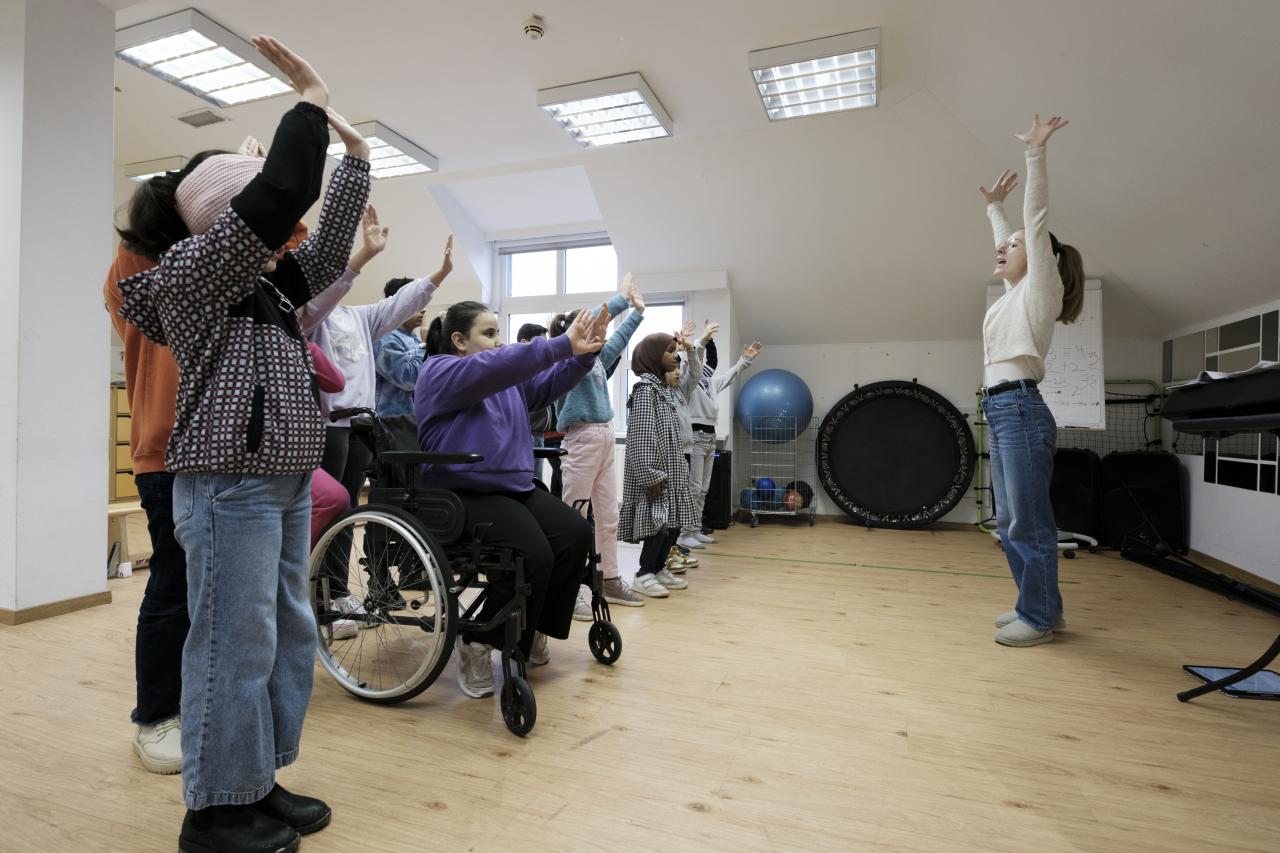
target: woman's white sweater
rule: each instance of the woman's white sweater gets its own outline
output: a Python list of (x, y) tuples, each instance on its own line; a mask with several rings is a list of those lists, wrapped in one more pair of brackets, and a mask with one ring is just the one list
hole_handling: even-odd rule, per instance
[[(984, 361), (986, 365), (1019, 360), (1031, 370), (1029, 378), (1039, 382), (1045, 377), (1044, 359), (1051, 346), (1055, 322), (1061, 312), (1064, 289), (1052, 249), (1047, 224), (1048, 202), (1048, 185), (1044, 146), (1026, 148), (1027, 180), (1024, 197), (1024, 224), (1027, 273), (1016, 286), (1005, 280), (1006, 292), (986, 312), (983, 327)], [(997, 247), (1013, 233), (1000, 203), (991, 203), (987, 209)]]

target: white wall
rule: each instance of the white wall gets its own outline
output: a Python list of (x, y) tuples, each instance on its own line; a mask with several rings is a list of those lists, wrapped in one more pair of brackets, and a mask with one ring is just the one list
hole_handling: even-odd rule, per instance
[[(102, 475), (108, 412), (109, 322), (103, 311), (99, 284), (112, 256), (107, 226), (112, 214), (113, 13), (93, 0), (33, 0), (4, 4), (0, 19), (1, 68), (0, 100), (5, 118), (1, 139), (0, 232), (10, 244), (0, 253), (9, 275), (0, 275), (0, 347), (0, 396), (5, 402), (0, 430), (0, 542), (0, 608), (17, 610), (106, 590), (105, 547), (107, 490)], [(20, 185), (14, 186), (15, 169), (20, 169)]]
[[(952, 341), (831, 344), (799, 346), (769, 346), (765, 330), (740, 329), (743, 341), (761, 337), (767, 347), (752, 370), (780, 368), (794, 372), (806, 381), (814, 395), (814, 416), (820, 419), (844, 396), (854, 390), (854, 386), (889, 380), (916, 380), (945, 397), (974, 424), (977, 413), (977, 390), (981, 384), (982, 344), (979, 338)], [(1112, 379), (1160, 379), (1160, 342), (1123, 338), (1104, 339), (1105, 376)], [(972, 523), (977, 519), (972, 488), (963, 500), (942, 521)], [(841, 514), (816, 481), (819, 514)]]

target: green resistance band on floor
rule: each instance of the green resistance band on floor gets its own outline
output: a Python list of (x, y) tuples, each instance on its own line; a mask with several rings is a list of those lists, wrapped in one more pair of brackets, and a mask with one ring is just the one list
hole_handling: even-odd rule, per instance
[[(808, 560), (790, 558), (770, 557), (730, 553), (717, 550), (715, 555), (744, 559), (801, 564), (874, 569), (900, 572), (934, 574), (965, 577), (973, 577), (1006, 580), (1011, 579), (1008, 574), (993, 574), (955, 570), (896, 566), (832, 561)], [(1078, 585), (1082, 582), (1059, 579), (1061, 585)]]

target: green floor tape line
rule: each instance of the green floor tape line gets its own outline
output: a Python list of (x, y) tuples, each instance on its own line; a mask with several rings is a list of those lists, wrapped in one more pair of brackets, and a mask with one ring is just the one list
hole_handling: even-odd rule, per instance
[[(716, 555), (746, 559), (791, 563), (859, 568), (865, 568), (914, 573), (938, 574), (954, 576), (974, 577), (1009, 580), (1010, 574), (993, 574), (956, 570), (893, 566), (843, 562), (755, 556), (716, 551)], [(1080, 585), (1080, 581), (1060, 580), (1061, 585)]]

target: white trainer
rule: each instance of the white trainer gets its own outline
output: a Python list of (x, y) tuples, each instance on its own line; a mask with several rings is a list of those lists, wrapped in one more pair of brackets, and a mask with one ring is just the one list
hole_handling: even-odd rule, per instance
[(152, 725), (138, 725), (133, 747), (143, 766), (150, 772), (163, 775), (181, 773), (182, 763), (181, 734), (181, 716), (175, 716)]
[(700, 542), (704, 544), (716, 544), (719, 540), (715, 537), (709, 534), (699, 531), (694, 534), (694, 537)]
[(542, 666), (548, 664), (550, 659), (547, 636), (539, 631), (535, 631), (534, 638), (528, 662), (532, 666)]
[(636, 592), (651, 598), (664, 598), (670, 595), (667, 587), (661, 584), (654, 573), (637, 574), (631, 588)]
[(681, 547), (694, 550), (704, 549), (705, 546), (703, 542), (696, 538), (696, 534), (691, 533), (680, 536), (676, 543)]
[(457, 643), (458, 652), (457, 675), (459, 686), (463, 693), (472, 698), (484, 698), (494, 694), (494, 681), (491, 656), (492, 647), (487, 644), (476, 644), (463, 642), (462, 638), (458, 636)]
[[(332, 599), (331, 604), (336, 611), (348, 616), (353, 615), (363, 617), (368, 615), (362, 603), (354, 595), (349, 595)], [(360, 629), (367, 629), (375, 626), (375, 621), (366, 618), (356, 620)]]
[(688, 581), (672, 574), (668, 569), (665, 568), (656, 573), (655, 577), (660, 584), (669, 589), (684, 589), (688, 587)]
[(573, 613), (573, 619), (579, 621), (593, 621), (594, 617), (590, 603), (580, 587)]

